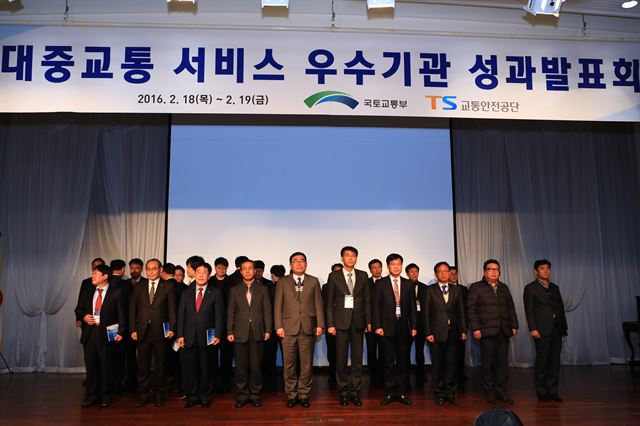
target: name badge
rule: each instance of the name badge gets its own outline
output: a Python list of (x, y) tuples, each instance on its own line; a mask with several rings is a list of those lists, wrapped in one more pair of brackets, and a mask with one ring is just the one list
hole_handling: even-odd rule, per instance
[(101, 312), (97, 311), (95, 312), (94, 313), (93, 318), (95, 322), (95, 325), (99, 325), (100, 323), (100, 313)]
[(421, 310), (420, 302), (418, 301), (416, 302), (417, 312), (420, 312)]
[(352, 295), (345, 295), (344, 304), (344, 308), (347, 309), (353, 309), (354, 307), (354, 299)]
[(399, 304), (397, 305), (396, 306), (396, 310), (395, 308), (396, 316), (399, 317), (401, 316), (401, 308)]

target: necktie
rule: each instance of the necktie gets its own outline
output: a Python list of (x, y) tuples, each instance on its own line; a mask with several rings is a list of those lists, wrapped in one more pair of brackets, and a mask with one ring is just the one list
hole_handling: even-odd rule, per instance
[(102, 293), (103, 289), (97, 289), (98, 293), (98, 295), (96, 299), (94, 312), (97, 314), (100, 314), (102, 305)]
[(301, 299), (301, 292), (302, 282), (300, 276), (297, 280), (296, 289), (297, 300), (300, 301)]
[(151, 288), (149, 294), (149, 300), (150, 304), (153, 304), (154, 299), (155, 295), (155, 284), (152, 280), (151, 284)]
[(394, 283), (394, 292), (396, 305), (399, 305), (400, 303), (400, 295), (398, 285), (398, 279), (396, 278), (395, 277), (393, 281)]
[(353, 273), (348, 273), (348, 279), (347, 281), (348, 287), (350, 294), (353, 294), (353, 288), (354, 286), (352, 278)]
[(247, 301), (250, 307), (251, 303), (251, 286), (249, 285), (247, 285), (246, 296)]
[(448, 303), (448, 287), (449, 286), (445, 285), (441, 287), (443, 296), (446, 303)]
[(199, 312), (202, 302), (203, 298), (203, 288), (199, 288), (198, 290), (198, 294), (196, 300), (196, 312)]

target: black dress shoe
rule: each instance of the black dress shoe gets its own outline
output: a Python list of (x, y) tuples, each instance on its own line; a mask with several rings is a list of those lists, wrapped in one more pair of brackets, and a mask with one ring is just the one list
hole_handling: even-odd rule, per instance
[(538, 394), (537, 397), (539, 401), (543, 402), (547, 402), (551, 401), (551, 399), (549, 395), (544, 395)]
[(184, 404), (184, 408), (190, 408), (194, 406), (194, 402), (192, 401), (188, 401)]
[(340, 405), (343, 406), (348, 406), (349, 401), (347, 396), (341, 396), (340, 401)]
[(287, 402), (287, 407), (290, 408), (294, 407), (297, 403), (297, 401), (294, 397), (294, 399), (288, 399)]
[(81, 403), (81, 407), (84, 408), (86, 408), (96, 404), (98, 402), (94, 400), (85, 400)]
[(101, 407), (105, 408), (109, 406), (110, 404), (110, 400), (108, 399), (103, 399), (100, 404), (101, 406)]
[(445, 402), (446, 401), (442, 398), (438, 398), (437, 397), (436, 402), (438, 406), (443, 406)]
[(445, 398), (445, 400), (453, 405), (459, 405), (459, 403), (455, 396), (449, 396)]
[(361, 400), (358, 395), (353, 395), (352, 397), (352, 401), (355, 406), (361, 406), (362, 404)]
[(209, 408), (211, 404), (211, 402), (202, 402), (201, 405), (202, 408)]
[(498, 394), (498, 399), (508, 404), (514, 404), (514, 401), (506, 394), (500, 394), (499, 396)]
[(487, 401), (492, 404), (496, 404), (496, 396), (494, 395), (488, 395), (487, 397)]
[(390, 395), (385, 395), (383, 399), (381, 400), (380, 404), (383, 405), (388, 405), (392, 400), (392, 396)]
[(156, 399), (155, 402), (155, 406), (158, 407), (162, 407), (164, 404), (164, 400), (162, 399)]
[(563, 401), (563, 399), (556, 394), (554, 394), (549, 396), (549, 399), (553, 401), (562, 403)]
[(141, 408), (139, 407), (143, 407), (150, 402), (148, 398), (142, 398), (136, 403), (136, 407)]
[(299, 402), (302, 407), (307, 408), (310, 406), (309, 400), (305, 398), (304, 399), (300, 399), (300, 401)]
[(251, 400), (251, 404), (252, 403), (254, 407), (261, 407), (262, 405), (261, 400), (258, 398)]
[(241, 408), (246, 404), (246, 400), (237, 400), (235, 404), (236, 409), (237, 408)]
[(399, 401), (400, 402), (405, 405), (411, 405), (412, 403), (412, 402), (409, 398), (404, 395), (399, 395), (398, 399)]

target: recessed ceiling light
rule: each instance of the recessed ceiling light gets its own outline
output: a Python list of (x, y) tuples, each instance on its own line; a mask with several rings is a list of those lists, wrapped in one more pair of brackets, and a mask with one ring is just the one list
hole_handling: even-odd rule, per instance
[(622, 3), (621, 7), (627, 9), (632, 8), (638, 5), (638, 1), (634, 0), (632, 1), (626, 1)]

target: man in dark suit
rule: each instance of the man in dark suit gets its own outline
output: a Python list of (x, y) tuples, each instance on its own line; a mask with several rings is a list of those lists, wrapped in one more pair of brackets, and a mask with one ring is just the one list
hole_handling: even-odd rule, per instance
[(213, 394), (215, 346), (220, 342), (219, 336), (224, 326), (224, 301), (221, 289), (208, 284), (212, 269), (208, 263), (196, 261), (193, 265), (195, 270), (195, 284), (191, 284), (182, 294), (178, 314), (178, 344), (186, 351), (187, 363), (187, 400), (184, 407), (190, 408), (199, 402), (204, 409), (210, 406)]
[[(167, 370), (173, 381), (173, 389), (178, 395), (182, 395), (180, 383), (182, 374), (179, 357), (179, 353), (174, 350), (169, 350), (167, 354)], [(186, 288), (184, 285), (179, 285), (174, 277), (176, 269), (174, 264), (167, 262), (162, 267), (161, 279), (165, 280), (172, 289), (175, 295), (176, 306), (179, 306), (180, 299), (182, 291)], [(175, 336), (168, 341), (171, 348), (178, 337), (174, 335)]]
[[(186, 399), (186, 390), (187, 384), (186, 373), (188, 367), (185, 350), (180, 348), (177, 353), (179, 362), (179, 369), (180, 373), (176, 385), (177, 389), (176, 390), (179, 399)], [(176, 293), (177, 297), (176, 302), (179, 307), (182, 293), (189, 287), (184, 281), (186, 274), (185, 268), (180, 265), (175, 265), (174, 279), (176, 282)]]
[[(458, 342), (458, 348), (456, 354), (456, 375), (458, 383), (458, 388), (462, 387), (467, 380), (465, 372), (466, 341), (460, 340)], [(460, 289), (462, 296), (465, 312), (466, 313), (467, 298), (468, 292), (468, 288), (459, 282), (458, 273), (458, 268), (454, 265), (450, 265), (449, 280), (451, 286), (456, 286)], [(469, 342), (473, 342), (470, 338)]]
[[(350, 399), (357, 406), (361, 406), (360, 392), (362, 385), (363, 343), (365, 330), (371, 331), (371, 303), (367, 272), (355, 269), (358, 253), (357, 248), (350, 246), (341, 248), (341, 255), (343, 268), (330, 274), (327, 281), (327, 299), (325, 303), (326, 307), (327, 333), (335, 337), (336, 359), (336, 379), (341, 405), (346, 407)], [(348, 355), (351, 347), (351, 369), (349, 372)]]
[(241, 264), (240, 272), (243, 278), (243, 283), (235, 286), (231, 291), (227, 311), (227, 340), (233, 344), (236, 367), (234, 376), (237, 393), (236, 407), (241, 408), (250, 400), (255, 407), (261, 407), (260, 395), (262, 388), (262, 362), (264, 351), (264, 342), (270, 339), (270, 332), (273, 327), (273, 315), (271, 303), (267, 288), (255, 279), (254, 261), (248, 260)]
[[(287, 407), (292, 408), (299, 402), (302, 407), (309, 407), (309, 396), (311, 391), (312, 377), (313, 357), (315, 338), (321, 336), (325, 323), (324, 309), (319, 280), (315, 277), (306, 274), (307, 262), (306, 254), (299, 252), (294, 252), (289, 259), (292, 273), (280, 279), (276, 286), (276, 293), (274, 305), (274, 320), (277, 334), (283, 341), (284, 377), (285, 390), (287, 394)], [(300, 363), (300, 374), (296, 371)]]
[[(380, 344), (381, 337), (372, 332), (366, 332), (365, 335), (367, 347), (367, 364), (371, 383), (374, 384), (382, 385), (384, 381), (384, 369), (382, 363), (382, 352)], [(371, 304), (373, 304), (374, 293), (376, 284), (382, 277), (383, 263), (378, 259), (373, 259), (369, 261), (368, 266), (371, 276), (368, 280), (370, 294)], [(372, 316), (373, 314), (373, 308), (371, 307)]]
[[(120, 346), (118, 373), (124, 388), (128, 388), (135, 389), (137, 382), (136, 377), (137, 373), (136, 342), (132, 341), (130, 335), (124, 335), (123, 343)], [(139, 258), (134, 258), (129, 261), (129, 270), (131, 278), (119, 281), (115, 284), (121, 289), (125, 304), (128, 310), (131, 295), (135, 286), (145, 281), (147, 279), (142, 277), (142, 271), (145, 263)]]
[(466, 341), (466, 322), (464, 305), (460, 287), (449, 285), (449, 265), (445, 262), (438, 262), (434, 268), (437, 283), (426, 288), (426, 294), (424, 308), (424, 312), (426, 340), (429, 342), (432, 361), (432, 382), (436, 401), (439, 406), (447, 402), (458, 405), (455, 395), (456, 385), (456, 354), (458, 347), (458, 341)]
[(500, 266), (498, 260), (490, 259), (483, 263), (484, 276), (482, 280), (471, 285), (467, 301), (467, 313), (469, 329), (473, 331), (473, 338), (481, 342), (482, 356), (483, 386), (489, 402), (495, 404), (496, 398), (513, 405), (513, 400), (507, 395), (508, 373), (508, 351), (509, 339), (516, 334), (519, 327), (513, 300), (507, 285), (500, 281)]
[[(93, 270), (92, 279), (93, 292), (90, 288), (85, 288), (81, 296), (75, 311), (76, 316), (82, 318), (82, 332), (80, 341), (83, 345), (86, 370), (86, 393), (85, 398), (81, 405), (84, 408), (100, 402), (103, 408), (109, 406), (114, 384), (114, 371), (113, 358), (115, 345), (120, 344), (127, 327), (126, 311), (120, 289), (109, 284), (109, 277), (111, 273), (111, 267), (99, 263)], [(118, 325), (118, 330), (113, 343), (108, 342), (107, 326)]]
[(413, 286), (407, 279), (400, 277), (402, 270), (403, 259), (401, 255), (392, 252), (387, 258), (387, 266), (390, 274), (376, 283), (373, 306), (373, 327), (377, 335), (381, 336), (381, 342), (385, 367), (384, 397), (380, 403), (385, 406), (395, 399), (404, 404), (408, 405), (412, 403), (408, 396), (408, 373), (410, 361), (409, 355), (412, 339), (417, 333), (417, 311), (415, 295)]
[[(329, 385), (331, 386), (336, 385), (336, 336), (327, 332), (324, 335), (326, 345), (329, 377)], [(321, 289), (325, 312), (325, 320), (327, 317), (327, 304), (329, 299), (328, 296), (328, 283), (325, 283)], [(331, 271), (333, 272), (342, 270), (344, 266), (340, 263), (332, 264)]]
[(524, 290), (524, 305), (530, 334), (534, 341), (536, 350), (535, 369), (535, 387), (539, 400), (563, 402), (558, 394), (558, 387), (562, 338), (567, 335), (568, 329), (563, 300), (558, 286), (550, 281), (551, 269), (551, 263), (545, 259), (534, 261), (535, 280), (527, 285)]
[(416, 306), (418, 315), (417, 328), (416, 327), (417, 335), (413, 338), (415, 349), (415, 379), (417, 387), (423, 387), (425, 376), (424, 370), (425, 362), (425, 347), (426, 343), (425, 324), (425, 317), (422, 313), (422, 310), (425, 305), (426, 299), (426, 291), (427, 285), (419, 281), (419, 275), (420, 269), (417, 264), (411, 263), (405, 268), (405, 272), (409, 280), (413, 285), (416, 302)]
[[(80, 299), (82, 296), (83, 291), (88, 291), (86, 290), (92, 291), (94, 290), (92, 282), (92, 276), (89, 277), (84, 279), (81, 283), (80, 289), (78, 295), (78, 300), (77, 305), (81, 304), (80, 303)], [(94, 258), (91, 263), (91, 269), (92, 273), (96, 266), (101, 265), (105, 265), (104, 259), (100, 258)], [(76, 315), (76, 326), (81, 327), (84, 318), (81, 318)]]
[[(163, 405), (166, 397), (166, 366), (165, 362), (168, 341), (175, 335), (176, 325), (176, 309), (175, 292), (171, 285), (160, 278), (162, 264), (157, 258), (146, 261), (146, 272), (148, 280), (134, 287), (129, 306), (129, 321), (132, 340), (137, 342), (138, 366), (138, 384), (139, 400), (136, 406), (141, 407), (150, 402), (150, 368), (153, 354), (155, 368), (153, 392), (156, 406), (159, 407)], [(168, 330), (165, 334), (165, 322), (168, 326)]]
[[(275, 391), (278, 388), (277, 383), (277, 356), (278, 346), (281, 345), (281, 339), (277, 338), (273, 321), (272, 322), (272, 329), (269, 331), (271, 336), (264, 344), (263, 370), (264, 382), (269, 390)], [(272, 308), (274, 307), (276, 285), (278, 280), (286, 274), (286, 268), (282, 265), (273, 265), (270, 269), (271, 281), (270, 279), (271, 285), (266, 284), (268, 291)]]
[[(231, 390), (232, 386), (232, 380), (231, 375), (234, 351), (233, 344), (229, 342), (224, 334), (226, 329), (222, 331), (221, 340), (220, 356), (221, 384), (221, 392), (225, 393)], [(246, 256), (242, 255), (236, 257), (234, 261), (235, 271), (229, 275), (220, 283), (222, 287), (225, 301), (225, 310), (228, 305), (229, 295), (232, 288), (237, 285), (242, 284), (243, 279), (240, 270), (240, 265), (244, 262), (250, 259)], [(217, 258), (215, 263), (216, 275), (218, 280), (222, 261), (227, 267), (223, 268), (226, 274), (228, 263), (226, 258)], [(224, 319), (226, 320), (226, 310)]]

